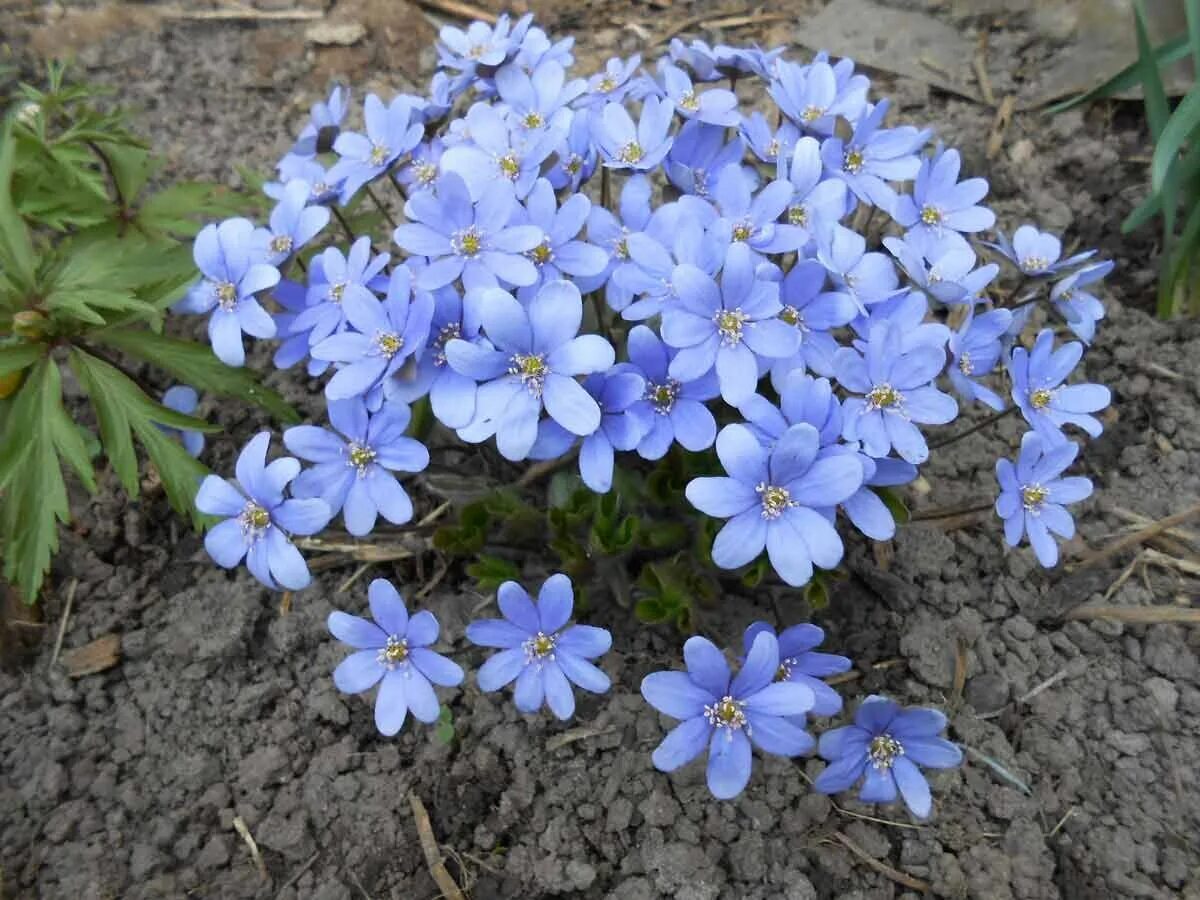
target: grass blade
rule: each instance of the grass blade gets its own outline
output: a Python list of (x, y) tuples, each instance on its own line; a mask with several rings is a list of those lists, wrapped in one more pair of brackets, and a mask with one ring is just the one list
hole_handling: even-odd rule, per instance
[(1145, 108), (1153, 139), (1157, 142), (1170, 116), (1170, 110), (1156, 57), (1150, 43), (1146, 23), (1144, 0), (1134, 0), (1135, 27), (1139, 57), (1137, 62), (1138, 78), (1143, 87)]
[(1200, 0), (1185, 0), (1185, 6), (1187, 21), (1190, 51), (1193, 62), (1193, 68), (1200, 65)]
[(1200, 126), (1200, 84), (1194, 85), (1171, 115), (1162, 131), (1157, 135), (1151, 170), (1152, 189), (1157, 193), (1163, 191), (1170, 170), (1184, 144), (1191, 138)]

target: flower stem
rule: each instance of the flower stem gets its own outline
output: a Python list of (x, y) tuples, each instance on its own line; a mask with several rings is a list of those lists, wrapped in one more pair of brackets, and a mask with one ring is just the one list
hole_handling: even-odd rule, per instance
[(397, 226), (397, 224), (387, 207), (380, 199), (376, 193), (372, 190), (369, 184), (365, 184), (364, 189), (394, 231)]
[(610, 182), (610, 169), (607, 167), (603, 167), (601, 173), (601, 193), (600, 200), (601, 206), (607, 209), (609, 208), (611, 187)]
[(389, 169), (387, 172), (387, 177), (403, 201), (407, 202), (408, 198), (403, 186), (396, 175), (394, 169)]
[(333, 216), (337, 219), (347, 238), (352, 244), (355, 240), (355, 236), (353, 231), (339, 209), (336, 204), (330, 204), (330, 208)]
[(990, 426), (1018, 410), (1018, 406), (1014, 405), (983, 419), (967, 430), (930, 445), (928, 450), (933, 451), (953, 444)]

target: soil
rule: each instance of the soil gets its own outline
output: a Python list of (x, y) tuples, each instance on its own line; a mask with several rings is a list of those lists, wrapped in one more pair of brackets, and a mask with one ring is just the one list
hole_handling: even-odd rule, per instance
[[(391, 576), (410, 597), (429, 578), (410, 566), (379, 566), (346, 588), (354, 564), (326, 572), (286, 610), (245, 573), (220, 572), (158, 494), (129, 504), (110, 477), (96, 498), (80, 494), (45, 598), (43, 638), (32, 656), (0, 677), (0, 898), (431, 898), (439, 895), (420, 845), (408, 793), (421, 797), (451, 873), (475, 898), (917, 898), (924, 884), (939, 898), (1200, 897), (1199, 790), (1192, 769), (1200, 751), (1200, 640), (1185, 626), (1067, 617), (1086, 602), (1167, 610), (1195, 603), (1198, 582), (1177, 569), (1132, 563), (1130, 552), (1071, 573), (1044, 574), (1027, 549), (1009, 552), (991, 515), (909, 524), (883, 556), (856, 545), (829, 607), (815, 615), (833, 649), (854, 659), (856, 678), (842, 685), (849, 709), (871, 692), (948, 709), (952, 737), (970, 749), (962, 770), (935, 775), (935, 817), (918, 827), (901, 811), (815, 795), (806, 782), (820, 762), (757, 759), (750, 787), (732, 803), (711, 800), (699, 764), (668, 777), (651, 768), (650, 752), (668, 727), (636, 691), (644, 673), (679, 665), (679, 634), (639, 625), (627, 611), (597, 603), (588, 617), (613, 629), (615, 650), (603, 660), (614, 688), (601, 698), (583, 694), (573, 723), (519, 715), (507, 695), (481, 695), (473, 685), (443, 692), (456, 735), (446, 744), (421, 727), (387, 740), (375, 733), (368, 698), (340, 696), (328, 676), (343, 652), (323, 628), (330, 609), (363, 610), (369, 577)], [(1134, 107), (1098, 107), (1050, 119), (1018, 113), (993, 161), (983, 158), (994, 110), (882, 72), (877, 91), (896, 97), (902, 117), (929, 123), (990, 181), (1002, 223), (1038, 222), (1118, 260), (1106, 322), (1084, 368), (1115, 395), (1105, 434), (1081, 458), (1098, 491), (1078, 512), (1080, 535), (1063, 552), (1074, 558), (1129, 528), (1128, 509), (1152, 521), (1194, 504), (1200, 492), (1200, 330), (1196, 322), (1162, 324), (1149, 317), (1155, 274), (1151, 238), (1118, 233), (1145, 180), (1146, 136)], [(88, 31), (75, 47), (82, 71), (140, 107), (138, 122), (169, 158), (168, 175), (236, 180), (234, 164), (265, 167), (277, 157), (332, 73), (354, 75), (356, 89), (415, 90), (405, 68), (428, 71), (432, 53), (384, 53), (375, 30), (361, 47), (319, 49), (305, 44), (305, 24), (160, 21), (139, 3), (136, 19), (85, 7), (39, 7), (22, 18), (27, 42)], [(728, 14), (742, 8), (563, 3), (540, 17), (552, 32), (578, 34), (581, 68), (640, 48), (664, 27), (696, 13)], [(936, 454), (910, 499), (916, 512), (985, 503), (993, 493), (992, 460), (1018, 439), (1019, 423), (1009, 421)], [(807, 619), (797, 593), (742, 592), (701, 613), (702, 630), (728, 646), (754, 618)], [(475, 668), (483, 657), (461, 638), (465, 622), (488, 604), (456, 567), (422, 603), (437, 614), (458, 661)], [(121, 636), (119, 665), (72, 680), (52, 650), (71, 584), (75, 598), (61, 646), (68, 651), (109, 633)], [(267, 422), (234, 405), (206, 408), (226, 429), (206, 457), (216, 471), (230, 470), (236, 447)], [(1051, 55), (1018, 15), (991, 32), (992, 68), (1003, 69), (1006, 52)], [(803, 21), (707, 35), (774, 45), (801, 37)], [(316, 386), (286, 372), (269, 380), (299, 404), (316, 408)], [(981, 21), (949, 10), (954, 27), (981, 28)], [(525, 580), (545, 577), (542, 560), (526, 560)], [(257, 842), (261, 872), (239, 830)], [(422, 511), (437, 502), (416, 483)]]

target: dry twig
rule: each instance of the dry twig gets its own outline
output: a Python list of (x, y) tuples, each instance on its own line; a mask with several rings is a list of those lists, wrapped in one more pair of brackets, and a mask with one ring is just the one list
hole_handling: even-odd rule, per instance
[(1127, 549), (1139, 546), (1152, 538), (1200, 515), (1200, 502), (1180, 512), (1162, 519), (1129, 535), (1112, 542), (1106, 546), (1083, 557), (1069, 568), (1075, 570), (1091, 566)]
[(204, 10), (192, 10), (174, 7), (164, 8), (157, 13), (164, 18), (178, 20), (201, 21), (310, 21), (324, 18), (324, 12), (320, 10), (291, 9), (287, 10), (262, 10), (247, 6), (237, 5)]
[(735, 15), (713, 18), (708, 14), (688, 18), (671, 27), (653, 43), (655, 47), (669, 43), (671, 39), (697, 26), (702, 26), (706, 29), (725, 28), (739, 28), (757, 24), (785, 21), (795, 21), (796, 17), (795, 13), (761, 13), (746, 15)]
[(447, 900), (466, 900), (465, 896), (446, 868), (424, 804), (415, 792), (409, 792), (409, 800), (423, 853), (430, 873), (443, 896)]
[(834, 832), (832, 837), (869, 866), (892, 881), (918, 891), (925, 892), (931, 891), (931, 884), (894, 868), (873, 857), (849, 838), (843, 832)]
[(1087, 620), (1104, 618), (1131, 624), (1164, 624), (1168, 623), (1189, 624), (1200, 624), (1200, 609), (1191, 607), (1084, 605), (1071, 610), (1063, 618), (1067, 620)]
[(991, 128), (985, 150), (986, 158), (990, 160), (996, 157), (1000, 152), (1003, 146), (1005, 136), (1012, 119), (1016, 100), (1015, 95), (1009, 94), (1004, 97), (996, 111)]
[(488, 10), (460, 0), (416, 0), (417, 5), (425, 9), (468, 20), (479, 20), (492, 24), (497, 23), (497, 16)]
[(235, 830), (241, 837), (247, 846), (261, 878), (265, 881), (269, 879), (268, 873), (257, 844), (242, 817), (238, 816), (233, 819), (233, 826)]
[(78, 586), (78, 579), (73, 579), (68, 588), (64, 610), (56, 638), (49, 666), (54, 667), (60, 653), (75, 594)]

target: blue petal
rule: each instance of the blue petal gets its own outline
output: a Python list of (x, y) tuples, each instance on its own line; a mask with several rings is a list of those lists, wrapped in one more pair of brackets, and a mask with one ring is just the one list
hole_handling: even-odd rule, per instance
[(461, 684), (464, 678), (464, 673), (461, 667), (446, 657), (425, 647), (415, 647), (410, 650), (410, 658), (414, 666), (432, 683), (443, 686), (452, 687)]
[(838, 758), (824, 769), (816, 778), (813, 785), (814, 789), (821, 793), (828, 794), (835, 794), (847, 790), (860, 778), (867, 763), (867, 757), (865, 752), (859, 755), (853, 755)]
[(386, 644), (387, 634), (378, 625), (362, 618), (339, 611), (332, 611), (327, 619), (327, 626), (332, 635), (339, 640), (357, 649), (381, 648)]
[[(310, 584), (311, 576), (304, 560), (299, 551), (278, 528), (271, 528), (263, 540), (268, 548), (270, 572), (279, 585), (290, 590), (301, 590)], [(289, 501), (293, 502), (315, 502), (313, 501)]]
[(543, 399), (548, 414), (564, 428), (574, 434), (584, 436), (594, 433), (600, 424), (601, 410), (593, 397), (575, 380), (562, 375), (552, 373), (546, 377)]
[(749, 734), (751, 742), (764, 752), (787, 757), (794, 757), (809, 754), (815, 748), (816, 742), (812, 735), (797, 725), (777, 716), (768, 715), (755, 711), (747, 711), (746, 715), (749, 726)]
[(674, 771), (697, 757), (707, 747), (713, 727), (703, 715), (698, 715), (685, 721), (670, 731), (652, 754), (652, 762), (659, 771), (668, 772)]
[(485, 619), (469, 623), (466, 629), (466, 637), (473, 643), (479, 646), (508, 649), (520, 647), (529, 638), (529, 634), (506, 620), (500, 619)]
[(359, 693), (370, 689), (384, 676), (386, 669), (377, 661), (378, 651), (374, 649), (363, 649), (349, 655), (337, 666), (333, 674), (334, 682), (339, 691), (349, 694)]
[(659, 712), (677, 719), (688, 719), (702, 715), (705, 707), (725, 695), (711, 693), (695, 681), (688, 673), (675, 671), (664, 671), (648, 674), (641, 683), (641, 692), (646, 701)]
[[(779, 669), (779, 658), (777, 638), (771, 631), (757, 633), (739, 672), (733, 679), (730, 690), (732, 695), (749, 703), (750, 698), (771, 684)], [(776, 712), (772, 709), (762, 710), (774, 714), (793, 714), (790, 710), (786, 712)], [(794, 710), (795, 714), (806, 710)]]
[(437, 640), (440, 628), (436, 618), (429, 610), (423, 610), (413, 615), (409, 620), (405, 635), (410, 645), (416, 647), (422, 647), (431, 645)]
[(237, 519), (231, 518), (220, 523), (209, 530), (205, 537), (205, 549), (216, 563), (223, 568), (233, 568), (239, 564), (247, 552), (247, 543), (240, 524)]
[(557, 647), (586, 659), (596, 658), (606, 653), (611, 648), (612, 640), (611, 634), (607, 629), (588, 625), (575, 625), (562, 632), (557, 641)]
[(376, 726), (380, 733), (386, 736), (392, 736), (399, 732), (403, 725), (408, 711), (408, 701), (406, 695), (404, 674), (397, 669), (386, 674), (377, 694), (374, 713)]
[(752, 561), (765, 549), (768, 532), (767, 520), (763, 518), (760, 508), (751, 508), (728, 520), (714, 540), (711, 553), (713, 562), (720, 568), (735, 569)]
[(551, 576), (544, 582), (538, 596), (537, 607), (541, 631), (547, 634), (554, 634), (564, 627), (572, 614), (574, 597), (571, 581), (565, 574), (558, 573)]
[(753, 486), (742, 481), (727, 477), (701, 477), (691, 480), (685, 490), (685, 496), (695, 507), (706, 515), (718, 518), (728, 518), (760, 505), (760, 499)]
[(562, 647), (560, 643), (555, 655), (555, 660), (567, 678), (574, 684), (583, 689), (593, 693), (606, 693), (612, 684), (606, 673), (589, 661)]
[(714, 732), (710, 741), (707, 774), (707, 783), (712, 794), (719, 799), (731, 799), (742, 792), (749, 780), (752, 766), (751, 744), (743, 730), (718, 728)]
[(917, 818), (924, 819), (928, 817), (932, 808), (930, 787), (927, 780), (910, 760), (902, 756), (895, 759), (892, 766), (892, 775), (906, 805)]
[(574, 713), (575, 709), (575, 699), (571, 686), (559, 665), (552, 661), (544, 665), (541, 671), (542, 681), (546, 702), (553, 714), (560, 720), (569, 720)]
[[(423, 723), (430, 724), (439, 720), (440, 706), (430, 681), (419, 671), (406, 666), (403, 672), (403, 688), (407, 704), (413, 716)], [(392, 674), (401, 674), (399, 670)]]
[(528, 714), (537, 712), (543, 704), (545, 691), (544, 682), (545, 667), (530, 665), (525, 667), (517, 679), (514, 692), (514, 703), (520, 711)]
[(501, 584), (498, 590), (497, 596), (499, 607), (504, 617), (530, 635), (536, 634), (540, 627), (540, 620), (533, 602), (526, 591), (516, 581), (508, 581)]
[(694, 635), (685, 642), (683, 652), (688, 674), (693, 681), (715, 698), (721, 698), (729, 694), (730, 674), (729, 666), (720, 650), (709, 639)]
[(482, 692), (491, 692), (501, 689), (519, 676), (526, 666), (524, 650), (520, 646), (512, 649), (504, 650), (490, 657), (480, 668), (477, 673), (477, 685)]
[(751, 694), (734, 695), (743, 697), (747, 709), (767, 715), (778, 716), (798, 716), (811, 711), (815, 698), (813, 691), (805, 684), (798, 681), (781, 681), (770, 684)]
[(890, 769), (880, 769), (870, 764), (865, 767), (865, 777), (863, 785), (859, 793), (859, 801), (873, 803), (890, 803), (896, 799), (897, 791), (896, 782)]
[(916, 764), (931, 768), (955, 768), (961, 764), (963, 757), (961, 749), (950, 741), (935, 737), (911, 737), (905, 739), (902, 743), (906, 757)]

